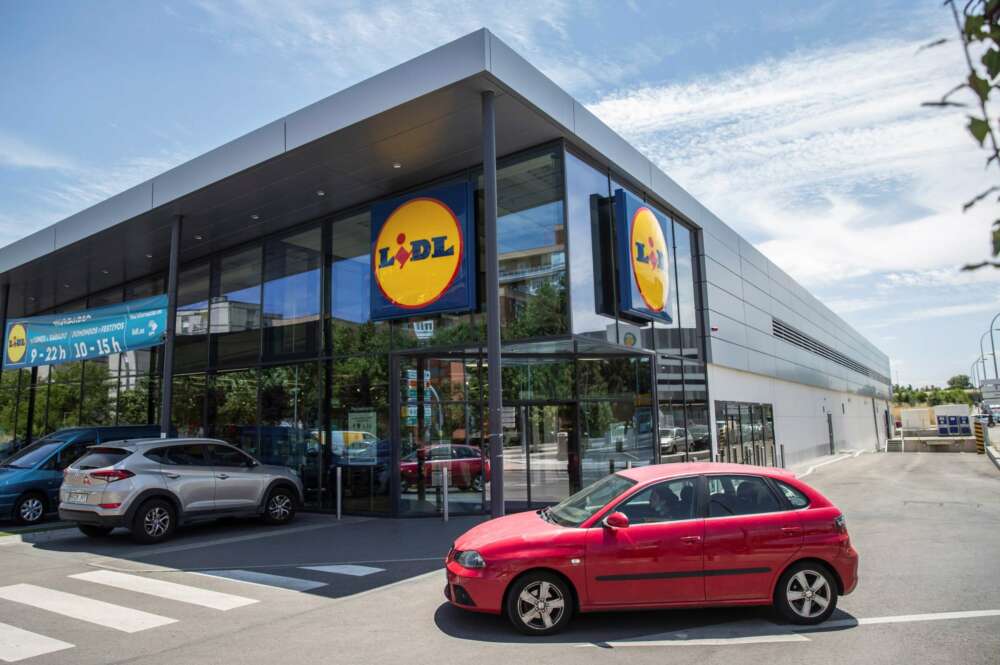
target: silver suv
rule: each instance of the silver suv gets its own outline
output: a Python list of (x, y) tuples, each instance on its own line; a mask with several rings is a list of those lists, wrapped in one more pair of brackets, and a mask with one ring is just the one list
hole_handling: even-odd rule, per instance
[(292, 519), (303, 498), (303, 487), (300, 478), (288, 467), (263, 465), (246, 453), (224, 442), (210, 439), (144, 439), (119, 441), (89, 448), (82, 457), (66, 468), (60, 494), (59, 514), (61, 519), (76, 523), (83, 533), (91, 537), (106, 536), (116, 527), (127, 527), (136, 541), (143, 543), (160, 542), (170, 537), (178, 525), (230, 516), (260, 516), (269, 524), (284, 524)]

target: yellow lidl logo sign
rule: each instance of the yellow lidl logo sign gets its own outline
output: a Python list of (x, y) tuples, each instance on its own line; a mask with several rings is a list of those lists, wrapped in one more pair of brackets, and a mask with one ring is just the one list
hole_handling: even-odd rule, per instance
[(14, 324), (10, 329), (7, 338), (7, 361), (13, 364), (19, 363), (23, 358), (26, 352), (27, 346), (27, 334), (24, 325), (20, 324)]
[(631, 223), (631, 239), (633, 276), (643, 301), (652, 312), (662, 312), (666, 306), (669, 289), (668, 254), (667, 245), (661, 225), (652, 211), (646, 207), (641, 207), (634, 214)]
[(634, 195), (622, 189), (618, 189), (614, 196), (615, 240), (617, 260), (617, 280), (619, 296), (619, 312), (627, 319), (653, 319), (673, 323), (670, 293), (671, 250), (667, 238), (672, 221)]
[(468, 255), (470, 251), (466, 246), (467, 185), (463, 183), (420, 195), (416, 195), (373, 207), (373, 271), (376, 288), (372, 295), (372, 318), (393, 318), (427, 312), (471, 308), (474, 289), (468, 283)]

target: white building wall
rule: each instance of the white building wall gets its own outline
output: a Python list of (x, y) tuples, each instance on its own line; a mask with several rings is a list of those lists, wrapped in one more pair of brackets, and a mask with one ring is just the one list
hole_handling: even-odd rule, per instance
[[(716, 401), (727, 401), (772, 404), (777, 453), (783, 445), (786, 465), (795, 465), (830, 453), (827, 413), (832, 416), (835, 450), (872, 450), (885, 447), (886, 437), (884, 411), (889, 408), (885, 400), (874, 398), (875, 412), (873, 416), (873, 398), (862, 396), (857, 393), (825, 389), (754, 373), (736, 370), (710, 363), (707, 368), (712, 417), (715, 423), (717, 416), (714, 410)], [(718, 453), (717, 431), (714, 427), (712, 432), (714, 451)]]

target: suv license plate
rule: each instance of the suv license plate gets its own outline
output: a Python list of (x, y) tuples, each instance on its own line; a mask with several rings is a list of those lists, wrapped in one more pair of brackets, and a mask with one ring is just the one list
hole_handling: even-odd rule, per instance
[(71, 492), (68, 498), (68, 502), (73, 503), (87, 503), (88, 493)]

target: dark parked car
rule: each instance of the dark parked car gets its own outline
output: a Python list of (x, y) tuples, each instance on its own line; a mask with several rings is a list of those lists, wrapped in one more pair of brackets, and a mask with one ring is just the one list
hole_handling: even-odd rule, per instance
[(70, 428), (57, 431), (38, 440), (0, 461), (0, 519), (14, 519), (17, 523), (27, 525), (39, 523), (46, 514), (57, 510), (59, 502), (59, 492), (63, 477), (63, 471), (92, 445), (131, 438), (151, 438), (160, 436), (160, 425), (140, 425), (134, 426)]

